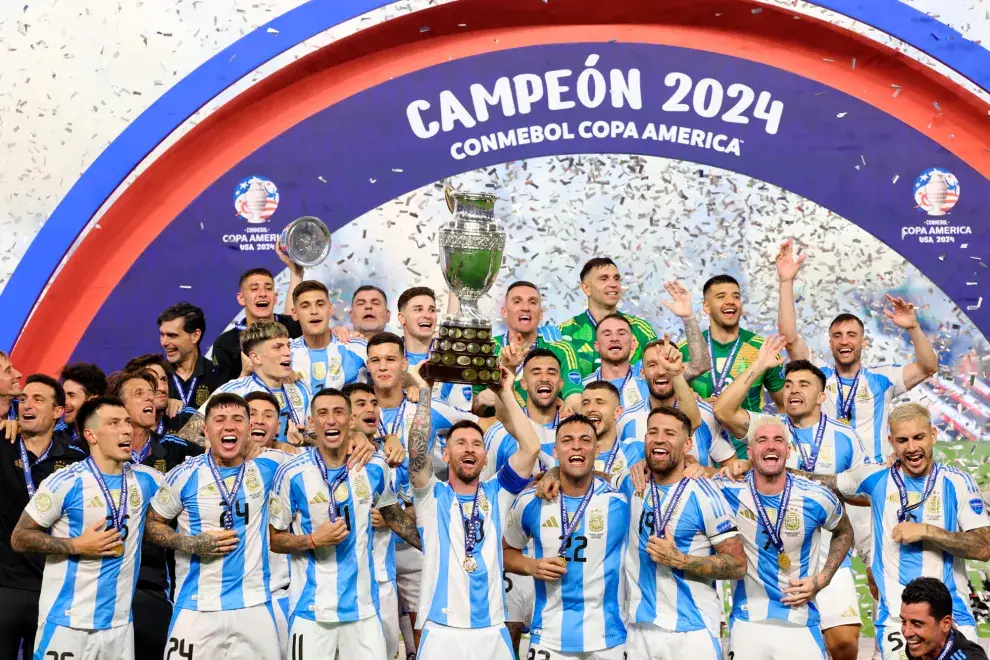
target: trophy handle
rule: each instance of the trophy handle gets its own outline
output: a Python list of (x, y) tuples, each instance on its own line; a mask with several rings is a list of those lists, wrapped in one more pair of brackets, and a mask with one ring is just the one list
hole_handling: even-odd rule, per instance
[(444, 188), (444, 194), (447, 207), (450, 213), (454, 215), (456, 206), (455, 190), (452, 185), (448, 183)]

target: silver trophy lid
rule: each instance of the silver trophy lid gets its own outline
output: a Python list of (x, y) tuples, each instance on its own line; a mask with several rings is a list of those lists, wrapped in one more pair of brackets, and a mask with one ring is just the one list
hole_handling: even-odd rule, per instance
[(331, 233), (325, 224), (317, 218), (312, 216), (302, 216), (291, 223), (282, 231), (282, 243), (288, 255), (295, 263), (305, 267), (313, 267), (323, 262), (329, 254), (331, 246)]

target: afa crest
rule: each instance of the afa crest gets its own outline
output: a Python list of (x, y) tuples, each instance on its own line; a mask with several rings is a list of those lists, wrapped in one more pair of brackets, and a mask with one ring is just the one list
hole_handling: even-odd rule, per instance
[(132, 508), (136, 508), (140, 507), (141, 503), (141, 499), (139, 489), (135, 487), (129, 487), (129, 504)]
[(789, 509), (785, 512), (783, 525), (785, 530), (792, 532), (800, 531), (801, 526), (801, 517), (794, 509)]
[(261, 490), (261, 483), (256, 474), (252, 472), (247, 475), (244, 482), (248, 492), (253, 494)]
[(210, 396), (210, 392), (208, 388), (204, 385), (200, 385), (196, 390), (195, 395), (195, 405), (199, 407), (206, 403)]
[(589, 516), (588, 525), (589, 531), (593, 533), (601, 533), (604, 529), (604, 513), (600, 510), (597, 509), (590, 512)]
[(358, 498), (363, 499), (370, 497), (371, 493), (370, 486), (367, 479), (363, 474), (360, 474), (355, 477), (354, 482), (355, 492)]

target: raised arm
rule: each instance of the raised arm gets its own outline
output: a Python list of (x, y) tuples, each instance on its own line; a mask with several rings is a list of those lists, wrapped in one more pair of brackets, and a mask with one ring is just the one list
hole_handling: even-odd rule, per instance
[(710, 356), (707, 344), (704, 340), (702, 332), (693, 311), (691, 293), (677, 280), (664, 282), (664, 288), (671, 297), (670, 301), (664, 300), (663, 304), (671, 311), (680, 318), (684, 326), (685, 334), (690, 360), (684, 372), (684, 378), (689, 382), (710, 370)]
[(784, 360), (781, 354), (785, 344), (785, 338), (779, 334), (765, 339), (756, 358), (745, 371), (733, 380), (722, 392), (714, 404), (714, 413), (719, 422), (736, 438), (744, 438), (749, 430), (749, 412), (741, 407), (748, 392), (762, 373), (768, 369), (779, 367)]
[(410, 482), (413, 488), (425, 488), (433, 476), (432, 460), (428, 448), (428, 442), (431, 430), (431, 404), (432, 384), (425, 381), (420, 374), (420, 367), (427, 362), (423, 362), (408, 373), (417, 381), (419, 393), (416, 411), (407, 437), (407, 448), (409, 456), (409, 474)]
[(917, 320), (915, 307), (913, 303), (908, 303), (899, 297), (896, 298), (888, 294), (886, 297), (892, 309), (884, 309), (884, 315), (899, 327), (907, 331), (911, 342), (915, 350), (915, 361), (905, 366), (903, 374), (906, 389), (910, 390), (937, 372), (938, 366), (938, 360), (937, 355), (931, 343), (922, 330)]
[(180, 438), (204, 448), (207, 448), (207, 441), (204, 433), (205, 419), (204, 415), (196, 411), (175, 435)]
[(410, 508), (408, 511), (403, 509), (398, 503), (378, 509), (388, 527), (407, 543), (418, 550), (422, 550), (422, 545), (420, 536), (418, 532), (414, 511)]
[(212, 532), (204, 532), (194, 536), (182, 535), (171, 528), (168, 520), (149, 507), (145, 524), (145, 538), (155, 544), (165, 548), (188, 554), (211, 557), (223, 556), (235, 549), (239, 541), (237, 534), (234, 530), (227, 530)]
[(787, 351), (790, 359), (810, 359), (810, 351), (797, 330), (796, 314), (794, 292), (794, 281), (802, 263), (806, 259), (806, 254), (795, 258), (793, 254), (793, 239), (787, 239), (781, 246), (776, 258), (776, 266), (779, 282), (778, 321), (778, 332), (785, 338)]
[(283, 313), (288, 316), (293, 316), (294, 304), (292, 295), (297, 285), (303, 281), (304, 275), (304, 268), (292, 261), (287, 252), (285, 247), (281, 242), (281, 238), (276, 238), (276, 253), (281, 262), (289, 269), (290, 275), (290, 279), (284, 304)]
[(677, 408), (688, 416), (691, 422), (692, 432), (701, 426), (702, 421), (695, 394), (686, 377), (687, 371), (691, 369), (691, 364), (683, 365), (683, 353), (665, 336), (666, 343), (661, 349), (658, 356), (659, 360), (670, 380), (676, 397)]
[(33, 553), (49, 555), (78, 555), (92, 557), (102, 557), (115, 556), (121, 541), (120, 533), (112, 528), (108, 531), (103, 531), (107, 522), (101, 521), (83, 532), (80, 536), (72, 538), (57, 538), (52, 536), (26, 512), (22, 512), (9, 541), (14, 551), (22, 553)]
[(518, 441), (518, 450), (507, 460), (510, 466), (519, 476), (528, 477), (532, 474), (540, 449), (540, 441), (531, 421), (519, 404), (515, 397), (513, 386), (515, 377), (513, 371), (500, 364), (502, 376), (497, 393), (502, 403), (502, 408), (499, 419), (503, 424), (507, 432)]

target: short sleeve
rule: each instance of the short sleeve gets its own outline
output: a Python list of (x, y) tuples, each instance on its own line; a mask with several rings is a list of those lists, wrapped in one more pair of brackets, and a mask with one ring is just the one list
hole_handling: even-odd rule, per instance
[(340, 350), (342, 361), (342, 366), (345, 384), (349, 384), (357, 382), (363, 382), (366, 378), (366, 368), (365, 361), (359, 356), (345, 347)]
[(895, 398), (906, 393), (907, 389), (904, 377), (905, 365), (885, 365), (887, 366), (874, 367), (869, 370), (874, 374), (886, 377), (890, 383), (893, 390), (890, 398)]
[(853, 470), (858, 469), (869, 462), (865, 447), (855, 430), (850, 429), (842, 434), (847, 437), (851, 445), (851, 463), (848, 469)]
[(269, 524), (277, 530), (283, 531), (289, 528), (293, 517), (293, 513), (291, 501), (291, 492), (292, 482), (288, 471), (280, 468), (275, 477), (269, 500)]
[(529, 478), (517, 474), (512, 467), (510, 463), (506, 463), (496, 474), (499, 488), (513, 495), (517, 495), (525, 489), (529, 482)]
[(710, 480), (702, 478), (696, 481), (698, 488), (696, 496), (702, 516), (705, 533), (712, 545), (716, 545), (738, 533), (734, 515), (728, 503), (723, 495)]
[(783, 389), (785, 382), (785, 378), (783, 372), (783, 367), (773, 367), (763, 372), (763, 383), (768, 391), (775, 393)]
[(47, 478), (40, 484), (24, 510), (38, 525), (46, 529), (51, 527), (62, 517), (65, 496), (75, 482), (75, 479), (58, 478), (57, 472)]
[(990, 522), (982, 495), (975, 481), (970, 475), (959, 473), (953, 473), (947, 476), (954, 489), (957, 502), (957, 519), (959, 530), (964, 532), (990, 526)]
[(709, 450), (709, 455), (712, 460), (720, 464), (736, 457), (736, 451), (728, 441), (724, 437), (723, 432), (720, 428), (716, 429), (709, 427), (712, 434), (711, 446)]
[(871, 486), (874, 481), (869, 478), (886, 469), (884, 466), (864, 463), (857, 467), (837, 474), (837, 487), (842, 496), (847, 498), (854, 497), (858, 495), (870, 495)]
[(180, 514), (183, 509), (181, 498), (181, 488), (176, 487), (167, 476), (165, 481), (161, 484), (151, 503), (151, 508), (159, 515), (166, 520), (173, 520)]
[(509, 510), (504, 532), (504, 538), (507, 544), (517, 549), (522, 549), (527, 545), (530, 535), (530, 531), (526, 528), (524, 520), (527, 506), (535, 500), (532, 495), (528, 493), (524, 493), (517, 497)]
[(834, 531), (839, 524), (844, 515), (844, 509), (839, 499), (828, 488), (820, 487), (821, 495), (820, 502), (824, 511), (824, 520), (821, 521), (822, 527), (830, 531)]

